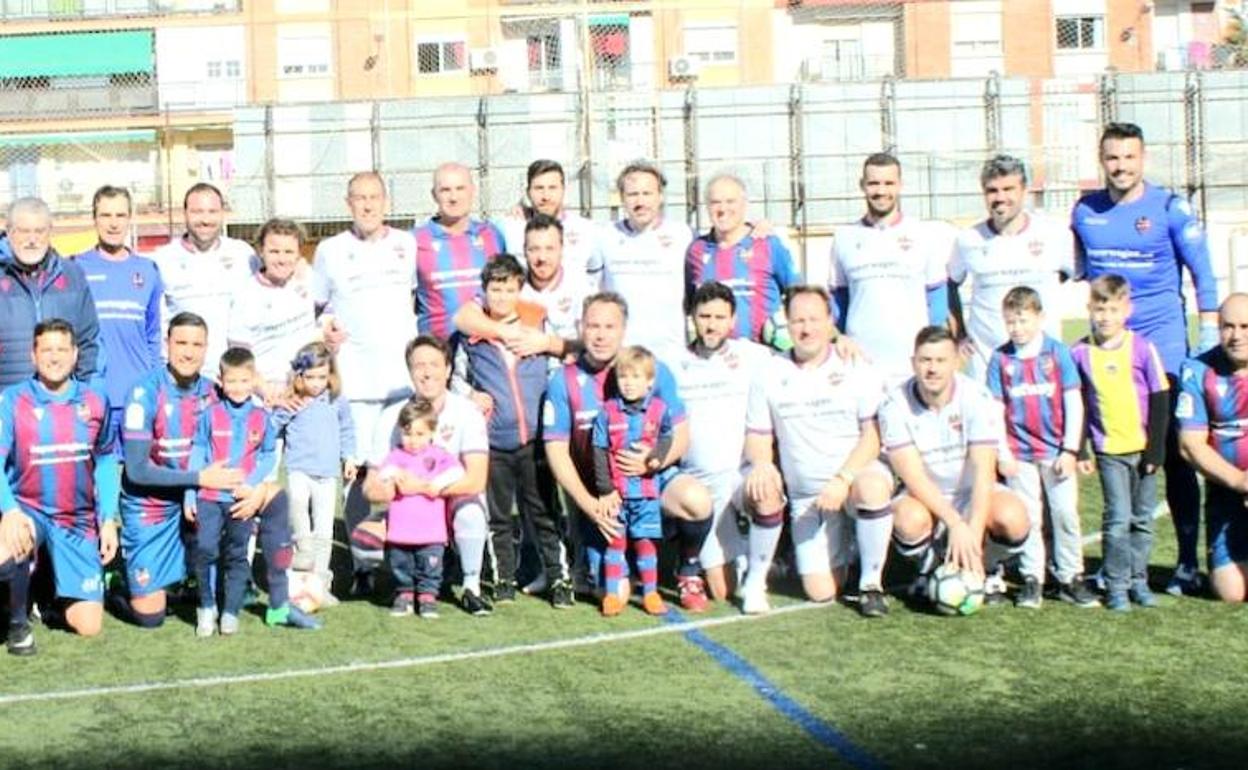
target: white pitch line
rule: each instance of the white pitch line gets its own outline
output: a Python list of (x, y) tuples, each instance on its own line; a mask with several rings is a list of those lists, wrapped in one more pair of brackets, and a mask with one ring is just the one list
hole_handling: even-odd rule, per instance
[(0, 706), (37, 702), (59, 701), (184, 689), (199, 689), (238, 684), (246, 684), (358, 672), (425, 667), (442, 664), (576, 648), (647, 638), (764, 619), (829, 606), (821, 603), (803, 602), (777, 608), (764, 615), (737, 615), (664, 625), (630, 631), (599, 634), (566, 639), (373, 662), (364, 662), (262, 673), (205, 677), (45, 692), (0, 695)]

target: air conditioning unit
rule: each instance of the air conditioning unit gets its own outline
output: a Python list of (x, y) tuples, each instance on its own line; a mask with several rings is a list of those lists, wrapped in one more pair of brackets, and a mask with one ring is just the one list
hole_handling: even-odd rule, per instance
[(696, 78), (701, 68), (701, 62), (695, 58), (685, 55), (670, 58), (668, 62), (668, 72), (670, 80), (679, 80)]
[(500, 58), (500, 52), (495, 48), (482, 48), (470, 50), (469, 61), (471, 71), (494, 71), (499, 68)]

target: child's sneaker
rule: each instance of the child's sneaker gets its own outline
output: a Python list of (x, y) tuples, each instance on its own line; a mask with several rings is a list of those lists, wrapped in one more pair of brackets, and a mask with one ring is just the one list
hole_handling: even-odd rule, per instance
[(500, 580), (496, 582), (493, 593), (495, 605), (500, 604), (515, 603), (517, 587), (514, 581), (506, 580)]
[(398, 593), (392, 604), (389, 614), (393, 617), (402, 617), (412, 615), (414, 611), (413, 595), (409, 593)]
[(216, 628), (218, 615), (216, 607), (198, 607), (196, 611), (197, 623), (196, 621), (195, 635), (200, 638), (208, 638), (212, 636), (216, 633)]
[[(651, 615), (658, 616), (667, 614), (668, 609), (657, 591), (644, 594), (642, 604), (646, 612)], [(701, 607), (705, 608), (705, 603)], [(705, 601), (704, 595), (702, 600)], [(699, 610), (690, 610), (693, 611), (701, 611)]]
[(609, 617), (618, 616), (623, 610), (625, 603), (619, 596), (613, 593), (609, 593), (603, 596), (601, 606), (601, 612), (603, 616)]
[(270, 608), (266, 610), (265, 621), (268, 626), (284, 626), (307, 630), (319, 630), (323, 625), (321, 621), (305, 613), (292, 605), (288, 604), (278, 608)]
[(1105, 605), (1108, 610), (1118, 612), (1129, 612), (1131, 609), (1130, 601), (1126, 591), (1117, 590), (1111, 591), (1106, 595)]
[(35, 655), (37, 651), (32, 627), (29, 622), (12, 624), (8, 628), (6, 643), (8, 654), (21, 657)]
[(240, 629), (240, 618), (235, 614), (226, 612), (222, 614), (220, 618), (220, 633), (224, 636), (231, 636), (237, 634)]
[[(679, 592), (679, 599), (681, 607), (685, 610), (692, 613), (700, 613), (706, 611), (708, 607), (708, 600), (706, 594), (705, 583), (700, 576), (694, 575), (692, 576), (678, 576), (677, 581)], [(652, 614), (661, 614), (666, 613), (666, 607), (661, 612)]]
[(1057, 596), (1060, 600), (1083, 608), (1100, 607), (1100, 602), (1095, 593), (1089, 588), (1083, 575), (1077, 575), (1068, 583), (1059, 584)]
[(1158, 606), (1158, 602), (1155, 596), (1150, 589), (1146, 581), (1141, 580), (1135, 582), (1129, 590), (1129, 598), (1136, 604), (1144, 608), (1154, 608)]
[(417, 612), (421, 619), (437, 619), (439, 616), (437, 599), (435, 594), (423, 594), (418, 597)]

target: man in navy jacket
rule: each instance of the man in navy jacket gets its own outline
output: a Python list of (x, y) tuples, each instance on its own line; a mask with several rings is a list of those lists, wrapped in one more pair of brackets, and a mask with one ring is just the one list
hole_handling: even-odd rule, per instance
[(79, 354), (75, 375), (83, 381), (102, 373), (104, 366), (100, 353), (97, 312), (84, 275), (78, 264), (60, 257), (50, 245), (52, 218), (48, 205), (38, 198), (28, 197), (14, 200), (9, 206), (6, 218), (7, 233), (0, 233), (0, 387), (6, 387), (30, 378), (34, 371), (30, 353), (34, 327), (39, 321), (51, 318), (63, 318), (72, 325)]

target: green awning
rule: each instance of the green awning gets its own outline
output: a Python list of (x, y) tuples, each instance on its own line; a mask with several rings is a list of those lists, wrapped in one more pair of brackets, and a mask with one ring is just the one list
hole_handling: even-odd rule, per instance
[(95, 132), (13, 134), (0, 135), (0, 147), (47, 145), (85, 145), (139, 143), (156, 144), (156, 134), (155, 130), (127, 130)]
[(622, 26), (627, 27), (630, 23), (630, 15), (626, 13), (620, 14), (601, 14), (591, 15), (588, 20), (589, 26)]
[(153, 34), (151, 30), (109, 32), (81, 32), (54, 34), (0, 36), (0, 78), (86, 76), (131, 73), (152, 73), (154, 69)]

